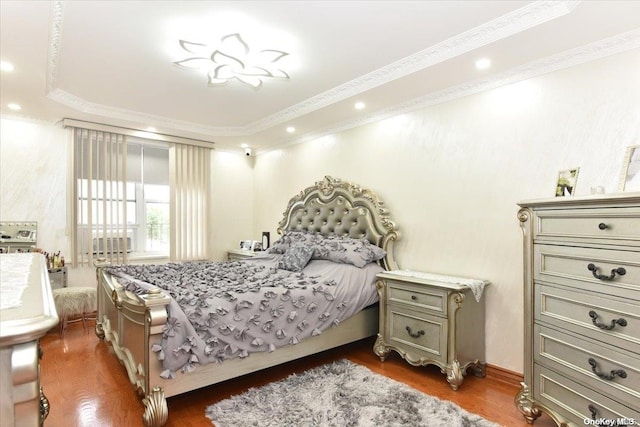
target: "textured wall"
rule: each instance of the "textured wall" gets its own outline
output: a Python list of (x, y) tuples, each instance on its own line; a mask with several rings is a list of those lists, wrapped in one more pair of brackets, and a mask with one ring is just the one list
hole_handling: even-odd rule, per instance
[(616, 191), (626, 146), (640, 143), (640, 52), (636, 50), (414, 112), (292, 147), (258, 156), (255, 168), (255, 215), (257, 228), (274, 231), (288, 200), (303, 187), (330, 175), (371, 188), (385, 200), (403, 234), (395, 253), (401, 268), (488, 279), (493, 283), (487, 290), (487, 362), (522, 373), (522, 237), (516, 216), (517, 202), (525, 199), (553, 197), (558, 170), (580, 167), (576, 194), (589, 194), (591, 186), (602, 185), (608, 193)]

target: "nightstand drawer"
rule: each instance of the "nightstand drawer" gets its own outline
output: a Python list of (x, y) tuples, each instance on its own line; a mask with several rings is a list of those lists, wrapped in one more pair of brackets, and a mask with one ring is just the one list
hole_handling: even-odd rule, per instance
[(392, 344), (409, 352), (414, 353), (420, 356), (439, 361), (446, 361), (447, 337), (447, 320), (441, 317), (435, 316), (429, 316), (422, 313), (412, 311), (405, 308), (392, 305), (388, 307), (389, 313), (388, 319), (389, 323), (387, 330), (390, 336), (385, 338)]
[(589, 239), (595, 242), (619, 240), (622, 245), (640, 246), (640, 208), (635, 207), (619, 208), (572, 209), (562, 210), (542, 210), (537, 212), (537, 221), (535, 232), (535, 238), (568, 240), (573, 239)]
[(412, 307), (417, 310), (425, 311), (433, 315), (447, 316), (447, 292), (432, 288), (428, 288), (424, 286), (407, 284), (388, 280), (388, 298), (390, 304), (397, 303), (405, 304)]
[(620, 251), (603, 249), (548, 245), (535, 245), (534, 252), (534, 280), (539, 281), (551, 282), (607, 294), (613, 294), (626, 298), (640, 300), (640, 251)]
[(602, 394), (606, 395), (630, 406), (640, 402), (640, 355), (635, 355), (614, 347), (607, 346), (583, 336), (566, 333), (547, 327), (535, 324), (534, 330), (537, 338), (534, 343), (534, 360), (588, 387), (599, 390)]
[(640, 420), (640, 412), (624, 405), (611, 399), (605, 395), (582, 385), (539, 365), (534, 364), (534, 398), (539, 402), (544, 404), (574, 423), (578, 426), (584, 426), (586, 420), (606, 418), (616, 420), (622, 418), (632, 418), (636, 420)]
[(637, 301), (625, 302), (608, 298), (589, 292), (578, 292), (566, 289), (543, 285), (537, 285), (535, 289), (535, 321), (544, 322), (556, 327), (594, 338), (599, 341), (628, 350), (635, 353), (640, 353), (640, 314)]

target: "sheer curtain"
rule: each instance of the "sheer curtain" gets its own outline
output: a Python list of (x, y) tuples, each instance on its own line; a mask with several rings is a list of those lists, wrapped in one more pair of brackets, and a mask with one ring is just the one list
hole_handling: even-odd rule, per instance
[(72, 210), (72, 261), (76, 266), (92, 265), (95, 257), (104, 258), (110, 262), (116, 264), (127, 262), (127, 254), (130, 243), (127, 233), (127, 173), (127, 136), (116, 133), (78, 128), (73, 128), (74, 147), (73, 174), (73, 200), (76, 208)]
[(210, 164), (210, 153), (211, 149), (206, 147), (172, 143), (169, 152), (170, 174), (170, 235), (170, 257), (172, 261), (200, 260), (208, 258), (208, 231)]

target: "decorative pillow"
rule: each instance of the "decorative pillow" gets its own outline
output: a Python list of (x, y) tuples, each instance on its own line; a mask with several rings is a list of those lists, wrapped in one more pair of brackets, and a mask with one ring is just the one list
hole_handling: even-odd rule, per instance
[(288, 249), (294, 245), (299, 244), (306, 244), (311, 242), (315, 235), (311, 233), (300, 231), (286, 231), (281, 238), (274, 242), (272, 246), (268, 250), (269, 253), (281, 254), (285, 253)]
[(313, 259), (324, 259), (340, 263), (351, 264), (361, 268), (367, 264), (378, 260), (382, 258), (386, 255), (386, 251), (379, 247), (371, 244), (367, 239), (356, 239), (344, 236), (331, 235), (325, 237), (321, 240), (314, 242), (314, 246)]
[(295, 244), (285, 251), (282, 257), (278, 262), (278, 268), (295, 272), (300, 272), (308, 263), (311, 259), (314, 252), (314, 247), (302, 244)]

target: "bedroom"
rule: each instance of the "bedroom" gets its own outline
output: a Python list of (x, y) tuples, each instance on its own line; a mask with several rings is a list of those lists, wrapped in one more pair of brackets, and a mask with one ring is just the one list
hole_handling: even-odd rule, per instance
[[(504, 80), (491, 80), (486, 90), (460, 92), (408, 111), (345, 130), (336, 129), (329, 133), (264, 151), (254, 148), (255, 155), (247, 158), (239, 147), (229, 151), (216, 146), (211, 159), (211, 203), (216, 207), (210, 221), (211, 259), (221, 259), (243, 239), (259, 239), (262, 231), (270, 231), (273, 237), (287, 201), (301, 189), (329, 175), (366, 186), (383, 197), (403, 235), (395, 249), (395, 257), (402, 268), (446, 274), (489, 279), (492, 284), (486, 295), (486, 359), (489, 364), (517, 373), (523, 373), (522, 235), (516, 214), (520, 200), (553, 197), (559, 170), (580, 167), (576, 195), (589, 195), (592, 187), (602, 186), (606, 194), (617, 192), (626, 148), (640, 142), (640, 56), (637, 23), (610, 21), (609, 35), (592, 41), (588, 49), (559, 49), (556, 63), (535, 63), (502, 76)], [(20, 114), (5, 110), (5, 87), (8, 77), (3, 71), (2, 112), (0, 158), (2, 158), (0, 219), (38, 221), (40, 245), (70, 253), (68, 191), (70, 144), (67, 132), (56, 121), (32, 116), (25, 105)], [(95, 281), (93, 270), (70, 270), (69, 286), (82, 286)], [(38, 80), (40, 91), (44, 93), (44, 69)], [(105, 116), (100, 122), (118, 125), (118, 121)], [(48, 11), (41, 32), (48, 32)], [(569, 16), (587, 6), (582, 2)]]

